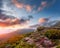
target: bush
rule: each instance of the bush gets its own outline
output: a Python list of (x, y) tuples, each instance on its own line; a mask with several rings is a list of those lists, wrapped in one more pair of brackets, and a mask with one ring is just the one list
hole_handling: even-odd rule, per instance
[(60, 39), (60, 30), (54, 29), (50, 29), (52, 30), (48, 30), (45, 32), (45, 36), (51, 39)]
[(29, 44), (26, 42), (22, 40), (21, 40), (19, 44), (14, 47), (17, 48), (36, 48), (36, 45), (34, 44)]
[(38, 32), (46, 28), (44, 27), (38, 27), (37, 30)]

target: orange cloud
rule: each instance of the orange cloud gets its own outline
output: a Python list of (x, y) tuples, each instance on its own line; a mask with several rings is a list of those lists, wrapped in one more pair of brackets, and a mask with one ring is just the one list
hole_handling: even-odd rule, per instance
[(0, 27), (4, 27), (13, 25), (18, 24), (17, 21), (18, 23), (17, 19), (12, 19), (8, 18), (4, 20), (0, 19)]
[(8, 25), (4, 23), (0, 23), (0, 27), (4, 27)]
[(14, 5), (18, 8), (23, 8), (23, 4), (19, 3), (21, 4), (16, 4)]
[(23, 8), (25, 6), (21, 3), (18, 3), (17, 0), (12, 0), (13, 4), (18, 8)]
[(7, 23), (11, 21), (11, 20), (12, 19), (9, 18), (5, 19), (5, 23), (6, 21)]
[(12, 0), (13, 4), (18, 8), (22, 9), (23, 8), (27, 10), (29, 13), (32, 9), (32, 6), (23, 4), (24, 3), (20, 3), (16, 0)]
[(32, 9), (33, 8), (29, 5), (25, 5), (25, 7), (27, 11), (31, 11)]
[(23, 26), (29, 25), (27, 24), (31, 21), (29, 20), (33, 18), (32, 16), (27, 16), (29, 17), (24, 19), (24, 18), (17, 19), (19, 18), (13, 18), (12, 20), (12, 18), (0, 19), (0, 27), (6, 27), (16, 25), (20, 24), (18, 25)]
[(50, 19), (46, 18), (41, 18), (37, 21), (40, 23), (44, 23), (48, 21)]

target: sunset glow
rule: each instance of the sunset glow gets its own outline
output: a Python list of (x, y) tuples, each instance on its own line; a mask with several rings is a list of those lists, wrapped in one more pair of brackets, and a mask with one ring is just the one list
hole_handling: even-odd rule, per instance
[(13, 32), (20, 29), (29, 28), (28, 26), (20, 26), (18, 23), (18, 25), (6, 26), (5, 27), (1, 26), (0, 29), (0, 35), (3, 34), (5, 34)]
[(60, 0), (0, 0), (0, 48), (60, 48)]
[[(56, 0), (51, 0), (50, 2), (49, 0), (45, 0), (46, 1), (42, 0), (40, 1), (40, 0), (37, 1), (37, 0), (35, 1), (35, 0), (29, 0), (28, 2), (27, 0), (2, 0), (0, 2), (1, 5), (0, 6), (1, 8), (0, 8), (0, 34), (7, 34), (7, 33), (10, 33), (20, 29), (21, 30), (21, 29), (26, 29), (27, 27), (28, 29), (31, 28), (30, 26), (32, 26), (32, 28), (34, 28), (35, 29), (35, 26), (41, 25), (42, 23), (43, 25), (49, 22), (54, 21), (54, 20), (60, 20), (60, 14), (59, 14), (60, 11), (59, 10), (60, 9), (59, 4), (57, 3), (57, 6), (55, 6)], [(57, 7), (56, 9), (53, 8)], [(51, 16), (52, 18), (50, 18)], [(57, 9), (57, 8), (59, 8)], [(59, 2), (59, 1), (58, 1)], [(51, 9), (50, 8), (51, 8)], [(55, 12), (56, 11), (56, 12)], [(53, 13), (53, 14), (52, 14)], [(52, 16), (53, 16), (53, 17)]]

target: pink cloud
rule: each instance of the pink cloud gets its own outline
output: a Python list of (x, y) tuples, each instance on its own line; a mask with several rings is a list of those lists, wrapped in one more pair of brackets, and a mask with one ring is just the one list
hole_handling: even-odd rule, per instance
[(28, 17), (24, 19), (25, 18), (19, 18), (21, 19), (16, 18), (16, 17), (12, 19), (12, 18), (0, 19), (0, 27), (4, 27), (8, 26), (17, 25), (19, 24), (21, 26), (25, 26), (29, 24), (31, 19), (33, 18), (31, 15), (29, 16)]
[(56, 2), (56, 0), (52, 0), (51, 2), (46, 1), (42, 1), (40, 4), (40, 6), (36, 9), (38, 10), (33, 11), (31, 10), (37, 7), (36, 6), (36, 5), (31, 6), (31, 5), (18, 2), (17, 0), (12, 0), (12, 3), (18, 8), (23, 9), (23, 7), (26, 11), (31, 12), (31, 11), (34, 13), (41, 11), (45, 8), (49, 8), (48, 7)]
[(47, 2), (46, 1), (42, 1), (41, 4), (42, 7), (46, 7), (47, 6)]
[(37, 10), (40, 11), (42, 11), (46, 6), (47, 8), (47, 2), (46, 1), (42, 1), (40, 6), (39, 6)]
[(16, 0), (12, 0), (13, 4), (18, 8), (22, 9), (23, 8), (29, 12), (31, 12), (32, 8), (32, 6), (28, 4), (29, 5), (26, 5), (22, 3), (20, 3)]
[(37, 10), (38, 12), (44, 10), (42, 9), (47, 8), (52, 5), (57, 1), (55, 0), (50, 1), (52, 2), (42, 1), (41, 3)]
[(40, 7), (39, 6), (38, 11), (42, 11), (43, 9), (44, 8)]

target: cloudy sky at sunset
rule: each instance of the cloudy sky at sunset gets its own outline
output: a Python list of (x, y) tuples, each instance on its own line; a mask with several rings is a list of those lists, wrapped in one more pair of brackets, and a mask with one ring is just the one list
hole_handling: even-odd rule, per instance
[(2, 2), (1, 6), (2, 4), (1, 10), (4, 10), (2, 12), (3, 14), (17, 17), (17, 18), (26, 17), (30, 15), (31, 15), (35, 18), (33, 19), (32, 19), (30, 24), (34, 24), (38, 22), (39, 18), (42, 18), (47, 17), (45, 18), (52, 16), (54, 16), (50, 19), (53, 20), (55, 20), (56, 18), (56, 20), (60, 18), (60, 0), (27, 0), (29, 1), (25, 0), (1, 0), (0, 2)]
[[(5, 26), (6, 25), (7, 26), (7, 24), (10, 25), (12, 24), (12, 25), (19, 25), (20, 24), (20, 26), (23, 28), (23, 27), (25, 27), (25, 26), (31, 26), (31, 25), (34, 25), (39, 23), (43, 23), (43, 22), (49, 21), (49, 18), (51, 22), (52, 20), (60, 20), (60, 0), (0, 0), (0, 27), (2, 25), (2, 26)], [(14, 19), (11, 19), (7, 17), (8, 15), (9, 17), (16, 17)], [(6, 16), (7, 18), (3, 19)], [(11, 26), (8, 26), (11, 27)], [(1, 16), (3, 16), (1, 17)], [(2, 14), (2, 15), (1, 15)], [(14, 27), (15, 27), (15, 26)]]

